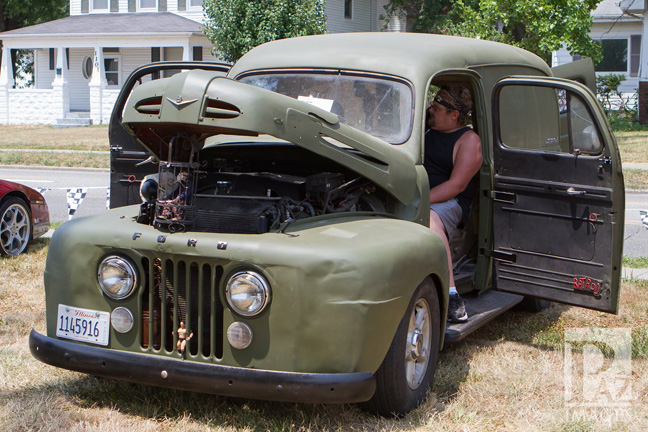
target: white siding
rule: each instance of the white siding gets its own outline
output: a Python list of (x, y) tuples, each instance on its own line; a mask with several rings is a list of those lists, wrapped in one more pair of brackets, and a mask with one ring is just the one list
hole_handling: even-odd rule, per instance
[[(406, 19), (403, 17), (394, 16), (390, 20), (386, 31), (402, 32), (406, 32)], [(377, 0), (376, 12), (377, 20), (377, 27), (374, 31), (383, 31), (384, 21), (380, 20), (380, 16), (385, 14), (386, 12), (384, 8), (389, 2), (391, 0)]]
[(37, 89), (52, 89), (52, 83), (55, 77), (55, 70), (49, 70), (49, 49), (36, 49), (35, 52), (35, 78), (34, 87)]
[(219, 59), (217, 56), (213, 56), (211, 52), (212, 48), (211, 46), (207, 47), (203, 47), (202, 51), (203, 55), (203, 61), (210, 62), (215, 61), (219, 61)]
[(185, 11), (178, 11), (177, 6), (177, 0), (168, 0), (167, 7), (168, 11), (175, 13), (179, 15), (203, 24), (204, 20), (204, 16), (202, 7), (190, 6), (190, 0), (186, 0), (186, 4), (187, 6)]
[(327, 17), (327, 32), (333, 33), (372, 31), (372, 21), (376, 26), (375, 9), (371, 6), (376, 4), (371, 0), (352, 0), (352, 18), (349, 19), (344, 17), (344, 0), (328, 0), (325, 6), (325, 10)]
[(120, 82), (120, 87), (132, 72), (137, 68), (143, 65), (151, 62), (151, 48), (126, 48), (121, 50), (121, 72), (122, 82)]
[(81, 13), (81, 0), (70, 0), (70, 5), (69, 7), (71, 16), (76, 15), (80, 15)]
[(90, 111), (90, 102), (89, 80), (83, 76), (83, 62), (87, 55), (93, 57), (94, 50), (90, 48), (84, 49), (70, 49), (70, 62), (68, 76), (69, 102), (71, 110), (80, 111)]

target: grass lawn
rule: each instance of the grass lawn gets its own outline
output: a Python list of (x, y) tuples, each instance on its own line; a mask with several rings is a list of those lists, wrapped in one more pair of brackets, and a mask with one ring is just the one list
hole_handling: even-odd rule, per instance
[[(555, 304), (540, 313), (510, 311), (459, 343), (446, 346), (440, 357), (433, 392), (423, 406), (401, 419), (376, 418), (361, 411), (354, 405), (318, 405), (279, 403), (230, 398), (150, 387), (101, 378), (51, 367), (35, 360), (28, 351), (28, 334), (32, 328), (45, 333), (45, 302), (42, 280), (49, 240), (36, 241), (26, 254), (16, 258), (0, 258), (0, 424), (1, 431), (63, 430), (78, 431), (333, 431), (597, 431), (648, 431), (648, 281), (623, 280), (620, 314), (613, 315)], [(571, 341), (569, 351), (565, 350), (565, 332), (572, 328), (626, 328), (632, 335), (632, 376), (623, 378), (624, 391), (629, 391), (627, 405), (615, 408), (600, 402), (611, 396), (606, 386), (593, 407), (569, 406), (570, 401), (587, 401), (565, 397), (566, 376), (572, 377), (576, 395), (580, 394), (583, 371), (608, 370), (613, 359), (608, 346), (598, 343), (602, 353), (593, 364), (584, 362), (586, 347)]]

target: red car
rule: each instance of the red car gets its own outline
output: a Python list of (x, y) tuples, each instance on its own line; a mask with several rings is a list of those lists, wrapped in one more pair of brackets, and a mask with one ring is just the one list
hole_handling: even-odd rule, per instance
[(0, 255), (17, 255), (25, 251), (32, 239), (39, 237), (46, 233), (49, 229), (50, 224), (48, 207), (43, 196), (35, 190), (23, 185), (0, 179)]

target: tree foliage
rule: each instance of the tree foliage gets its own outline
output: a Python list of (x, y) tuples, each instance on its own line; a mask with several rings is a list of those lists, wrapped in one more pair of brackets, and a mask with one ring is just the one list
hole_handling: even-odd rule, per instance
[[(0, 32), (12, 30), (49, 21), (67, 16), (69, 13), (69, 0), (0, 0)], [(33, 58), (30, 53), (24, 50), (12, 50), (14, 74), (22, 75), (23, 78), (30, 76), (33, 68)], [(0, 49), (3, 43), (0, 39)], [(0, 63), (5, 59), (0, 59)]]
[(407, 19), (408, 30), (418, 32), (448, 34), (493, 40), (524, 48), (542, 57), (545, 61), (550, 62), (552, 52), (560, 49), (563, 43), (572, 54), (578, 54), (598, 60), (601, 56), (601, 47), (588, 36), (592, 23), (590, 12), (597, 7), (601, 0), (391, 0), (386, 7), (386, 19), (403, 16)]
[(45, 22), (64, 17), (69, 14), (69, 0), (0, 0), (0, 32), (11, 30)]
[(234, 62), (257, 45), (274, 40), (284, 38), (325, 33), (326, 27), (326, 17), (324, 11), (324, 4), (322, 0), (267, 0), (263, 1), (253, 0), (204, 0), (204, 7), (206, 19), (204, 32), (214, 45), (215, 54), (225, 61)]

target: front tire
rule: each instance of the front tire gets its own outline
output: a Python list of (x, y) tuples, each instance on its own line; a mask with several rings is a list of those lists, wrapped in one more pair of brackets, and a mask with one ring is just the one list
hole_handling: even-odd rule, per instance
[(0, 207), (0, 255), (9, 255), (14, 256), (24, 252), (27, 248), (31, 239), (32, 231), (32, 226), (30, 213), (28, 208), (24, 201), (15, 197), (9, 197)]
[(437, 292), (431, 279), (427, 279), (416, 289), (404, 316), (400, 323), (390, 347), (382, 364), (375, 374), (376, 382), (376, 390), (372, 399), (362, 405), (362, 409), (384, 416), (400, 416), (414, 409), (423, 401), (433, 381), (439, 354), (440, 336), (440, 310)]

